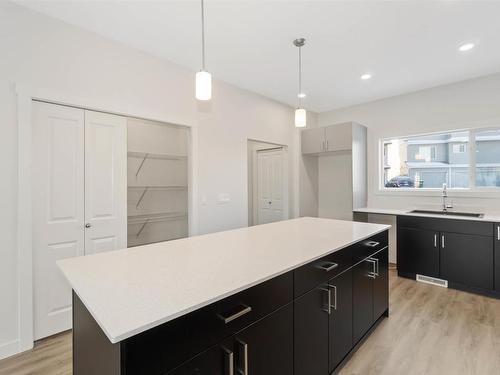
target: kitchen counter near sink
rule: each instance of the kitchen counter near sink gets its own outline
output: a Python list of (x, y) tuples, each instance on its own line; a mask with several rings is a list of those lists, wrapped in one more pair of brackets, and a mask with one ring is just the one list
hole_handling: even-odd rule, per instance
[[(377, 214), (399, 216), (413, 216), (420, 217), (443, 218), (455, 220), (481, 221), (488, 222), (500, 222), (500, 213), (496, 214), (487, 213), (480, 217), (462, 216), (453, 216), (453, 209), (449, 209), (447, 215), (439, 214), (424, 213), (410, 212), (417, 209), (422, 210), (428, 210), (424, 208), (420, 209), (421, 208), (398, 209), (382, 208), (364, 207), (362, 208), (358, 208), (353, 210), (354, 213), (365, 214)], [(465, 210), (461, 210), (458, 212), (462, 212)]]

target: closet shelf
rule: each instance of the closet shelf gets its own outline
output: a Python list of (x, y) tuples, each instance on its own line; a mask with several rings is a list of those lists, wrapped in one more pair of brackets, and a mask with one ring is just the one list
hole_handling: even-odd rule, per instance
[(128, 151), (127, 156), (130, 157), (145, 159), (149, 159), (170, 160), (186, 160), (188, 156), (184, 154), (177, 154), (155, 153), (145, 152), (133, 151)]
[(161, 212), (163, 213), (141, 214), (128, 215), (129, 224), (133, 224), (142, 223), (147, 220), (150, 222), (161, 221), (172, 219), (178, 219), (187, 217), (187, 212)]

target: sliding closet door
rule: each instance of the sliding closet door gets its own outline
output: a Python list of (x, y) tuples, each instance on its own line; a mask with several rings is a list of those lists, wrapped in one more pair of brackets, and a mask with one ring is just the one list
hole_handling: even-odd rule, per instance
[(33, 102), (33, 161), (32, 166), (33, 228), (34, 304), (34, 333), (36, 340), (71, 328), (71, 289), (56, 265), (57, 260), (84, 255), (84, 110), (38, 102)]
[(127, 247), (127, 125), (126, 118), (119, 116), (104, 113), (89, 111), (85, 111), (85, 251), (86, 255)]

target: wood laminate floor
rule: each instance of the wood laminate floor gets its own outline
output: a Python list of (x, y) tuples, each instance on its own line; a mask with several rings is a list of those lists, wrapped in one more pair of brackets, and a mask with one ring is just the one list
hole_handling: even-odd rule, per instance
[[(341, 371), (339, 375), (500, 375), (500, 300), (475, 295), (450, 289), (446, 289), (397, 277), (392, 269), (390, 280), (390, 317), (382, 322)], [(0, 362), (0, 375), (71, 375), (71, 333), (66, 333), (38, 342), (34, 350)]]

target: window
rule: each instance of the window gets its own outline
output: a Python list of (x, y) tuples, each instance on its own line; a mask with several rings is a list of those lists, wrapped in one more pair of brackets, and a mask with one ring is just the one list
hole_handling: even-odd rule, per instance
[[(452, 132), (429, 135), (407, 137), (382, 141), (384, 154), (383, 163), (383, 186), (387, 188), (408, 188), (412, 189), (427, 188), (441, 188), (446, 183), (449, 188), (461, 189), (470, 187), (470, 158), (468, 146), (471, 132), (467, 131)], [(491, 184), (493, 180), (497, 179), (500, 187), (500, 144), (499, 142), (496, 158), (499, 163), (496, 170), (486, 169), (482, 170), (485, 183)], [(497, 135), (500, 141), (500, 131)], [(488, 168), (492, 166), (488, 164)]]
[(476, 186), (480, 188), (489, 187), (500, 187), (500, 130), (484, 130), (475, 132), (475, 145), (476, 151), (475, 156), (476, 160), (475, 169), (475, 180)]
[(478, 129), (467, 131), (455, 131), (429, 135), (413, 136), (382, 140), (383, 154), (381, 174), (382, 178), (382, 186), (386, 188), (396, 188), (417, 189), (421, 188), (440, 189), (445, 182), (450, 189), (473, 189), (477, 191), (500, 188), (500, 129)]

